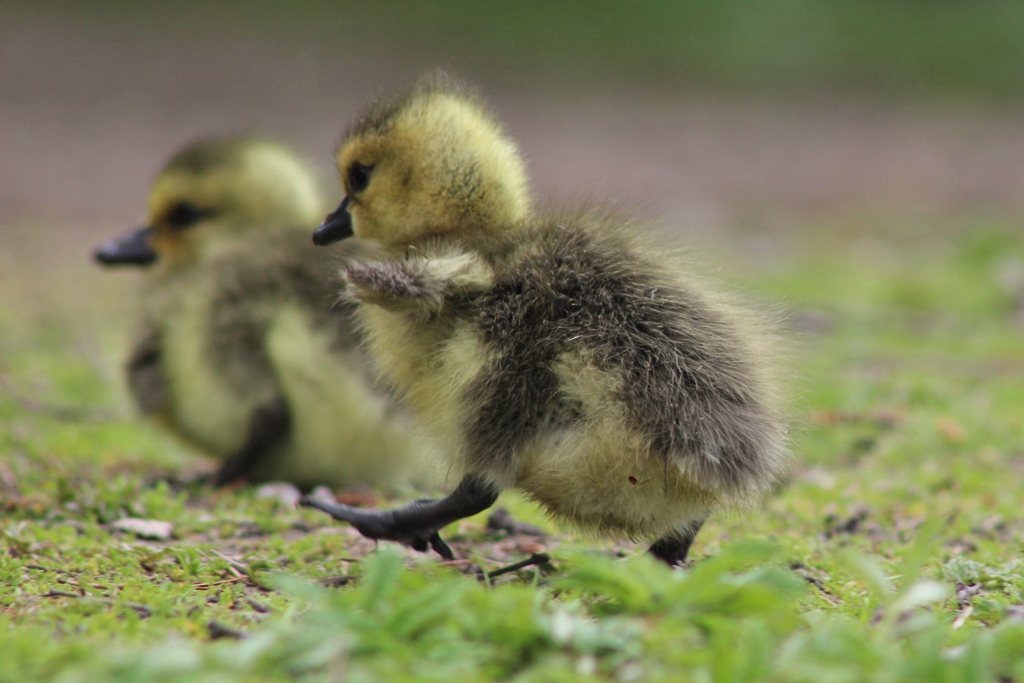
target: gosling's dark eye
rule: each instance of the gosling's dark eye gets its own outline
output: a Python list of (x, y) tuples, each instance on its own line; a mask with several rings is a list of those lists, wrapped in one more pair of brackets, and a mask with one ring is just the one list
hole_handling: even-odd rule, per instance
[(349, 167), (347, 174), (347, 181), (349, 192), (356, 193), (363, 191), (368, 185), (372, 173), (373, 167), (357, 162), (353, 162)]
[(180, 202), (172, 207), (170, 211), (165, 215), (165, 220), (168, 225), (176, 229), (184, 229), (192, 226), (199, 221), (207, 217), (213, 212), (202, 209), (189, 202)]

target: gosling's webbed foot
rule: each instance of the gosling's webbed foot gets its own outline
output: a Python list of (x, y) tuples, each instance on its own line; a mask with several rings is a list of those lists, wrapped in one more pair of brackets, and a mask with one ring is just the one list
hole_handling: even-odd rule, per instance
[(305, 496), (300, 499), (300, 504), (318, 509), (338, 520), (351, 524), (364, 536), (371, 539), (396, 541), (421, 552), (432, 549), (447, 561), (455, 558), (452, 550), (440, 537), (438, 531), (450, 523), (473, 515), (491, 506), (497, 498), (499, 492), (492, 485), (474, 476), (467, 476), (451, 494), (445, 498), (417, 500), (394, 510), (365, 510), (336, 502)]
[[(454, 553), (444, 540), (443, 540), (436, 531), (428, 540), (428, 542), (431, 548), (447, 561), (454, 560), (455, 558)], [(421, 552), (425, 552), (427, 548), (415, 548)]]
[[(447, 560), (455, 559), (451, 549), (440, 537), (438, 531), (440, 527), (403, 525), (399, 523), (394, 510), (365, 510), (348, 505), (303, 495), (299, 502), (300, 505), (321, 510), (337, 520), (350, 524), (365, 537), (376, 540), (386, 540), (398, 542), (424, 553), (430, 548)], [(432, 500), (419, 500), (410, 505), (421, 505), (437, 502)]]

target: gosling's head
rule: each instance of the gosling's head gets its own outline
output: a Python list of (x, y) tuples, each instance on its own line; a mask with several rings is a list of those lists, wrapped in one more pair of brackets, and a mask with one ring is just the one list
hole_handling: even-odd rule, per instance
[(347, 196), (339, 208), (327, 218), (314, 235), (316, 244), (327, 244), (352, 235), (377, 241), (386, 247), (399, 248), (428, 235), (500, 229), (526, 217), (529, 211), (528, 183), (523, 163), (515, 146), (478, 99), (440, 73), (424, 79), (406, 94), (374, 103), (358, 117), (346, 133), (335, 158)]
[(148, 219), (145, 226), (99, 247), (95, 253), (97, 260), (107, 265), (147, 265), (155, 263), (172, 270), (214, 253), (236, 242), (248, 232), (272, 226), (279, 228), (307, 226), (322, 214), (320, 195), (313, 175), (294, 154), (275, 144), (250, 138), (203, 139), (188, 146), (173, 156), (155, 180), (148, 197)]

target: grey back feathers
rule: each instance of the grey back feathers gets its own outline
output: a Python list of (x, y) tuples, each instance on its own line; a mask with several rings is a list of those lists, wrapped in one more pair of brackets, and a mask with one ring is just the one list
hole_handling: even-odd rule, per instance
[(470, 402), (477, 410), (467, 426), (468, 452), (501, 468), (510, 467), (517, 448), (535, 438), (540, 430), (560, 429), (591, 418), (561, 388), (555, 366), (565, 353), (582, 353), (596, 367), (619, 379), (614, 394), (628, 409), (628, 421), (649, 445), (651, 454), (685, 470), (701, 485), (721, 490), (727, 497), (759, 496), (774, 487), (785, 472), (785, 437), (760, 368), (750, 359), (749, 332), (740, 321), (739, 312), (725, 302), (709, 298), (706, 285), (686, 281), (644, 256), (619, 222), (612, 217), (587, 214), (544, 221), (509, 239), (507, 253), (496, 261), (494, 287), (464, 306), (461, 314), (477, 328), (496, 359), (473, 383)]

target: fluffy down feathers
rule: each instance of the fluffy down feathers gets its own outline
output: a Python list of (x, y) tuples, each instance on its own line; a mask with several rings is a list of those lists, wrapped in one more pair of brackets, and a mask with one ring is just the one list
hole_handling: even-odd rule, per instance
[(766, 348), (772, 345), (767, 321), (688, 276), (661, 250), (642, 243), (637, 225), (594, 211), (545, 216), (532, 211), (523, 167), (515, 146), (477, 100), (435, 76), (402, 96), (374, 105), (350, 128), (337, 154), (355, 236), (378, 245), (377, 255), (357, 259), (343, 267), (347, 295), (358, 302), (371, 353), (384, 377), (409, 403), (424, 425), (440, 439), (456, 470), (495, 489), (515, 487), (540, 502), (551, 514), (600, 533), (661, 540), (651, 549), (671, 563), (682, 558), (701, 523), (715, 508), (759, 502), (785, 479), (788, 459), (785, 432)]
[[(216, 479), (223, 484), (235, 479), (287, 480), (306, 487), (322, 483), (340, 486), (404, 484), (424, 466), (424, 450), (415, 445), (409, 421), (367, 371), (351, 305), (337, 302), (337, 258), (309, 244), (307, 226), (323, 209), (311, 174), (296, 157), (279, 146), (257, 140), (232, 138), (199, 141), (176, 154), (158, 176), (150, 193), (149, 225), (132, 236), (135, 251), (149, 247), (153, 261), (144, 274), (140, 329), (127, 366), (129, 386), (140, 410), (157, 418), (174, 433), (224, 463)], [(107, 263), (117, 263), (124, 240), (103, 246), (98, 256)]]

